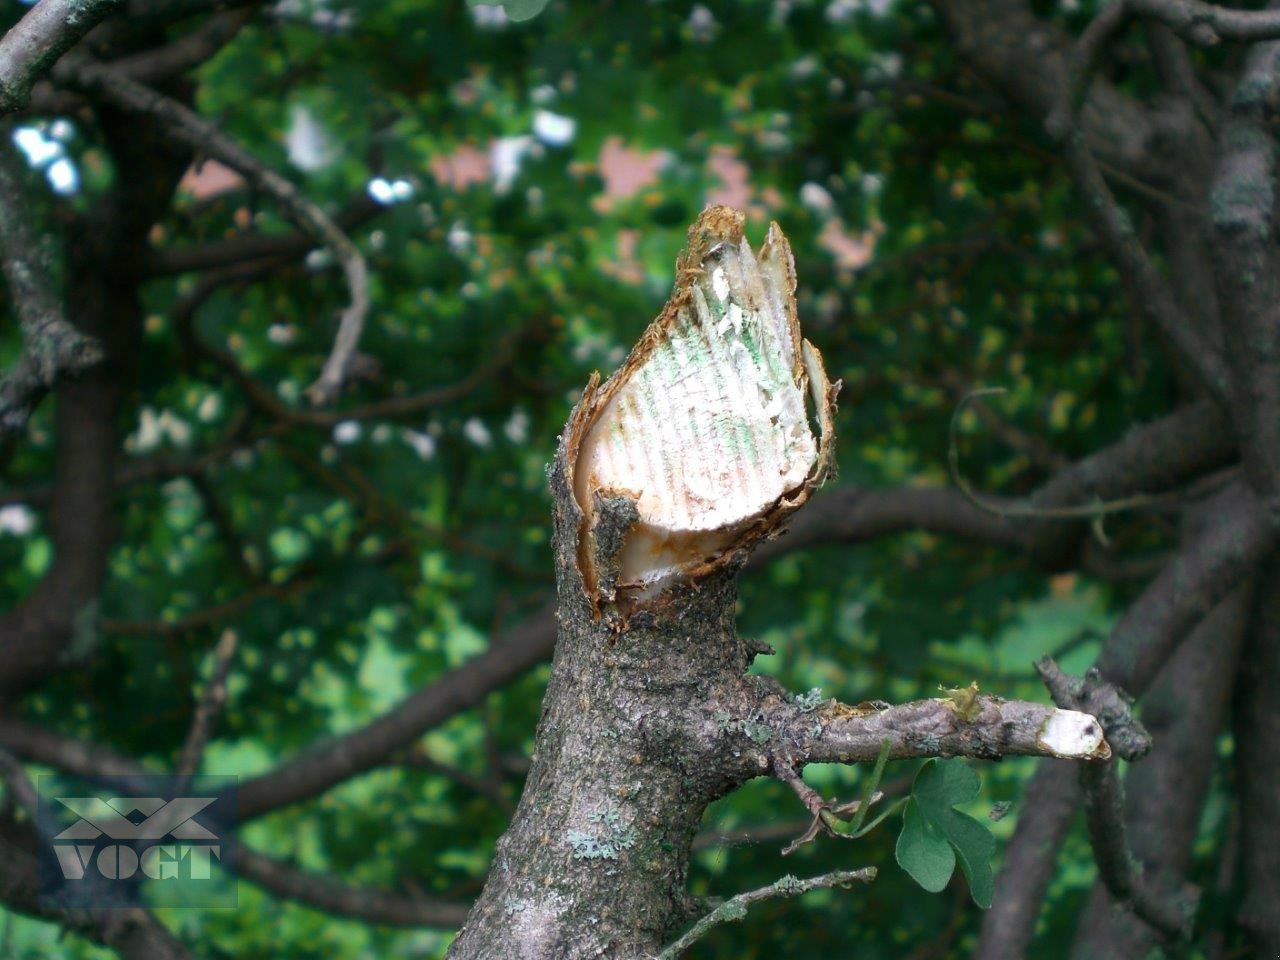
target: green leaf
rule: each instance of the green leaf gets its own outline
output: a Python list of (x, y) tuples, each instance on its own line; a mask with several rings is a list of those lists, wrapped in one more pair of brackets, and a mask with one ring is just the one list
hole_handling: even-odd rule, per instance
[(954, 870), (956, 858), (951, 846), (936, 828), (924, 817), (916, 800), (911, 797), (904, 808), (903, 827), (896, 844), (895, 855), (900, 866), (925, 890), (936, 893), (944, 889)]
[(896, 851), (898, 862), (923, 888), (932, 892), (941, 891), (950, 877), (958, 857), (975, 903), (985, 909), (991, 905), (994, 883), (989, 861), (995, 846), (995, 840), (983, 823), (953, 808), (976, 798), (980, 789), (979, 776), (962, 760), (929, 760), (918, 772), (904, 814), (904, 820)]
[(981, 822), (959, 811), (950, 810), (944, 824), (944, 830), (950, 843), (954, 847), (969, 886), (972, 898), (979, 907), (986, 909), (991, 906), (994, 889), (994, 880), (989, 861), (995, 849), (995, 838)]

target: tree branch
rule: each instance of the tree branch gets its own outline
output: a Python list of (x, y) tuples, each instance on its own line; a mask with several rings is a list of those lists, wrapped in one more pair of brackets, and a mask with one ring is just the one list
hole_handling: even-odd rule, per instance
[[(1178, 643), (1199, 620), (1231, 591), (1252, 569), (1274, 540), (1274, 531), (1257, 502), (1239, 482), (1208, 501), (1206, 512), (1215, 519), (1200, 535), (1187, 541), (1133, 604), (1111, 632), (1095, 665), (1100, 676), (1134, 697), (1141, 696)], [(1043, 766), (1028, 788), (1026, 806), (1006, 853), (1007, 867), (998, 880), (998, 890), (1007, 896), (997, 899), (985, 922), (977, 957), (986, 960), (1023, 956), (1071, 817), (1078, 808), (1079, 788), (1074, 777), (1060, 765)], [(1106, 734), (1123, 744), (1130, 733), (1120, 728), (1121, 713)]]
[[(1217, 745), (1235, 677), (1252, 592), (1246, 584), (1225, 599), (1199, 624), (1166, 665), (1143, 701), (1143, 721), (1152, 732), (1154, 745), (1150, 755), (1126, 769), (1124, 823), (1128, 847), (1142, 871), (1142, 883), (1152, 889), (1160, 901), (1174, 908), (1195, 903), (1198, 893), (1185, 879), (1190, 868), (1203, 810), (1218, 759)], [(1158, 947), (1159, 933), (1114, 903), (1104, 884), (1095, 885), (1078, 927), (1072, 957), (1076, 960), (1104, 956), (1145, 956)]]
[(317, 206), (305, 198), (293, 183), (263, 163), (215, 126), (183, 105), (102, 65), (83, 60), (58, 65), (57, 78), (129, 112), (154, 116), (171, 136), (198, 152), (215, 158), (241, 173), (252, 184), (275, 198), (286, 215), (297, 227), (331, 250), (344, 272), (351, 300), (342, 314), (332, 350), (317, 381), (308, 389), (309, 398), (318, 405), (332, 401), (343, 385), (369, 309), (368, 275), (363, 256), (343, 231)]
[(266, 773), (240, 784), (239, 807), (241, 818), (247, 820), (316, 795), (355, 775), (379, 765), (448, 718), (479, 703), (488, 693), (518, 676), (550, 655), (555, 639), (555, 619), (551, 609), (543, 609), (505, 633), (486, 651), (424, 686), (386, 714), (348, 734), (315, 744)]
[[(232, 266), (259, 260), (271, 260), (300, 257), (317, 246), (316, 236), (308, 231), (272, 234), (250, 233), (228, 239), (214, 241), (198, 246), (166, 247), (149, 251), (142, 265), (143, 274), (153, 277)], [(332, 218), (339, 229), (348, 232), (365, 223), (387, 208), (361, 193)]]
[(1112, 0), (1116, 5), (1123, 4), (1136, 16), (1158, 21), (1169, 27), (1187, 40), (1200, 45), (1211, 46), (1223, 40), (1250, 42), (1280, 38), (1280, 10), (1240, 10), (1194, 0)]
[(1127, 214), (1118, 204), (1079, 131), (1069, 130), (1062, 144), (1064, 160), (1101, 242), (1115, 262), (1116, 267), (1127, 280), (1126, 288), (1138, 296), (1133, 308), (1146, 315), (1173, 348), (1180, 361), (1193, 372), (1208, 395), (1225, 408), (1228, 404), (1229, 381), (1228, 370), (1219, 353), (1198, 335), (1193, 320), (1183, 312), (1167, 283), (1151, 261)]
[(40, 0), (0, 40), (0, 116), (26, 106), (33, 84), (50, 69), (59, 58), (95, 26), (122, 6), (122, 0)]
[(0, 379), (0, 435), (20, 433), (37, 404), (61, 377), (77, 375), (103, 359), (101, 346), (67, 322), (60, 299), (49, 286), (54, 270), (43, 245), (30, 229), (34, 218), (21, 183), (27, 173), (15, 150), (7, 143), (0, 143), (0, 265), (9, 287), (10, 300), (21, 324), (23, 351), (17, 363)]
[[(254, 11), (250, 9), (235, 9), (215, 13), (195, 28), (182, 34), (168, 43), (139, 53), (110, 61), (110, 69), (140, 83), (151, 84), (194, 69), (209, 60), (228, 44), (253, 17)], [(258, 6), (256, 3), (245, 3), (245, 7)]]
[(1240, 817), (1242, 901), (1236, 919), (1245, 936), (1250, 957), (1280, 956), (1280, 813), (1280, 616), (1280, 554), (1272, 553), (1260, 569), (1253, 610), (1234, 693), (1232, 727), (1236, 742), (1234, 765)]
[(854, 882), (871, 883), (878, 873), (873, 866), (856, 870), (839, 870), (803, 880), (787, 874), (768, 886), (736, 895), (717, 907), (699, 921), (676, 941), (660, 953), (657, 960), (679, 960), (685, 951), (720, 924), (743, 920), (749, 906), (760, 901), (779, 898), (793, 898), (813, 890), (839, 887), (848, 889)]
[(226, 678), (237, 647), (238, 635), (234, 630), (226, 629), (222, 633), (213, 651), (213, 663), (212, 672), (196, 705), (192, 721), (175, 772), (177, 785), (173, 789), (174, 794), (182, 794), (185, 784), (198, 770), (214, 724), (226, 701)]
[(281, 899), (294, 901), (327, 914), (351, 918), (374, 924), (394, 926), (456, 928), (465, 920), (469, 907), (468, 903), (424, 896), (399, 896), (389, 892), (346, 884), (327, 876), (306, 873), (242, 846), (237, 851), (237, 874)]
[(0, 873), (0, 900), (17, 912), (57, 923), (70, 932), (117, 951), (123, 960), (190, 960), (185, 947), (147, 910), (140, 908), (119, 909), (106, 912), (63, 908), (50, 905), (40, 892), (39, 873), (35, 849), (40, 840), (34, 825), (39, 796), (19, 762), (5, 752), (0, 752), (0, 772), (9, 793), (20, 805), (27, 817), (25, 821), (7, 820), (0, 838), (0, 855), (5, 867)]
[(985, 759), (1024, 755), (1097, 760), (1111, 755), (1098, 721), (1087, 714), (1024, 701), (1007, 701), (984, 695), (977, 698), (970, 711), (960, 710), (948, 699), (932, 699), (878, 709), (833, 704), (815, 714), (805, 713), (788, 704), (777, 707), (777, 723), (771, 723), (784, 741), (799, 743), (790, 754), (800, 763), (865, 763), (875, 761), (886, 739), (889, 745), (888, 759), (946, 756), (964, 756)]
[[(1274, 514), (1280, 517), (1280, 254), (1276, 242), (1276, 193), (1278, 165), (1274, 129), (1280, 113), (1280, 43), (1259, 44), (1249, 51), (1224, 124), (1211, 189), (1213, 251), (1225, 317), (1224, 338), (1232, 371), (1232, 408), (1248, 481)], [(1280, 21), (1280, 7), (1265, 12)]]

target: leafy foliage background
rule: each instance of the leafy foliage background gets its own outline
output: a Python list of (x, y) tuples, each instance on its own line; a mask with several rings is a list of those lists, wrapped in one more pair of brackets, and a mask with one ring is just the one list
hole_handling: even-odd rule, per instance
[[(214, 638), (227, 625), (242, 636), (227, 710), (205, 760), (209, 772), (253, 775), (323, 734), (352, 729), (475, 652), (547, 598), (551, 578), (544, 466), (574, 398), (592, 369), (610, 371), (664, 300), (685, 227), (709, 199), (746, 203), (756, 239), (777, 218), (795, 245), (805, 329), (843, 382), (838, 483), (876, 485), (945, 482), (947, 429), (961, 383), (1006, 386), (999, 412), (1067, 457), (1089, 450), (1162, 405), (1170, 394), (1158, 357), (1134, 357), (1115, 275), (1088, 241), (1054, 156), (957, 63), (926, 5), (884, 0), (599, 3), (555, 1), (531, 22), (505, 24), (496, 9), (417, 0), (354, 4), (338, 27), (318, 30), (305, 14), (251, 27), (199, 74), (198, 108), (335, 209), (379, 178), (406, 193), (356, 233), (373, 271), (374, 312), (361, 349), (378, 360), (380, 382), (355, 388), (369, 397), (459, 381), (492, 358), (503, 335), (523, 330), (514, 358), (478, 387), (422, 416), (295, 432), (225, 458), (212, 475), (253, 562), (279, 589), (195, 630), (145, 629), (242, 597), (249, 589), (190, 482), (138, 483), (122, 489), (109, 584), (79, 643), (100, 653), (92, 668), (67, 672), (26, 704), (32, 718), (168, 766), (179, 749)], [(1126, 591), (1071, 575), (1049, 578), (1002, 551), (911, 533), (872, 543), (792, 552), (745, 579), (741, 625), (778, 650), (756, 668), (847, 701), (914, 698), (972, 681), (1009, 697), (1043, 698), (1029, 662), (1059, 648), (1068, 670), (1088, 664)], [(973, 943), (979, 914), (958, 875), (940, 895), (926, 894), (893, 864), (897, 818), (856, 844), (816, 843), (781, 861), (782, 839), (704, 849), (694, 858), (694, 892), (727, 895), (794, 873), (875, 864), (882, 872), (873, 886), (763, 905), (697, 946), (697, 957), (961, 957)], [(354, 883), (465, 896), (477, 892), (506, 815), (499, 805), (429, 771), (390, 765), (246, 827), (247, 844)], [(307, 268), (218, 294), (198, 313), (197, 328), (291, 403), (314, 375), (345, 292), (315, 256)], [(440, 957), (449, 934), (376, 928), (277, 901), (242, 882), (239, 910), (164, 914), (210, 956)], [(186, 454), (215, 446), (243, 404), (234, 386), (182, 356), (171, 313), (190, 281), (151, 283), (142, 388), (129, 422), (135, 455)], [(481, 775), (495, 758), (528, 756), (545, 678), (543, 667), (423, 739), (430, 757)], [(211, 198), (193, 196), (152, 238), (161, 247), (284, 227), (269, 203), (237, 190)], [(962, 421), (965, 470), (977, 483), (1016, 494), (1044, 474), (967, 414)], [(1063, 951), (1094, 870), (1082, 833), (1075, 834), (1051, 890), (1042, 955)], [(759, 782), (714, 806), (706, 828), (727, 834), (802, 817), (780, 784)], [(15, 604), (51, 561), (40, 524), (0, 534), (0, 603)], [(961, 810), (1009, 835), (1028, 762), (983, 766), (981, 794)], [(6, 957), (105, 957), (33, 920), (0, 918)], [(46, 484), (53, 471), (48, 408), (9, 464), (17, 486)], [(634, 190), (606, 189), (601, 153), (620, 148), (663, 155), (654, 176)], [(313, 170), (290, 165), (289, 131), (299, 108), (321, 129), (332, 159)], [(80, 130), (65, 139), (87, 195), (119, 175)], [(860, 789), (851, 771), (811, 768), (810, 783), (846, 798)], [(509, 185), (495, 184), (492, 160), (506, 150), (522, 153)], [(534, 134), (546, 111), (573, 121), (572, 136)], [(1040, 11), (1076, 23), (1093, 12), (1089, 2)], [(895, 763), (885, 781), (903, 790), (915, 771)], [(514, 802), (520, 782), (507, 766), (503, 791)], [(474, 179), (456, 173), (466, 157), (481, 164)], [(1008, 818), (987, 819), (996, 802), (1014, 804)], [(1202, 830), (1222, 829), (1212, 801)]]

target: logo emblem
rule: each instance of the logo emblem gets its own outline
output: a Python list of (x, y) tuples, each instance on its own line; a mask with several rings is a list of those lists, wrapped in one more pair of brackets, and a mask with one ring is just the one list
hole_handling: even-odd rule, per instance
[(120, 796), (113, 789), (90, 788), (55, 777), (41, 777), (41, 894), (59, 907), (94, 907), (139, 904), (175, 906), (235, 906), (234, 835), (235, 792), (233, 778), (198, 777), (181, 786), (182, 795), (172, 795), (170, 777), (131, 777), (129, 787), (148, 791), (137, 796)]

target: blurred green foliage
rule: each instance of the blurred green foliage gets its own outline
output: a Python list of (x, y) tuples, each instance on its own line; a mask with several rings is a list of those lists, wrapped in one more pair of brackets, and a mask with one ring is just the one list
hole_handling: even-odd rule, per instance
[[(232, 558), (200, 493), (185, 479), (123, 487), (108, 586), (77, 644), (95, 659), (46, 685), (25, 704), (30, 718), (136, 755), (158, 771), (174, 763), (218, 630), (231, 625), (242, 635), (227, 708), (205, 760), (210, 773), (257, 774), (322, 735), (352, 729), (488, 645), (490, 635), (536, 609), (551, 588), (545, 465), (573, 400), (592, 369), (610, 371), (665, 298), (685, 227), (710, 198), (746, 205), (754, 240), (777, 218), (795, 245), (805, 329), (841, 379), (839, 484), (944, 484), (947, 426), (959, 385), (1002, 385), (997, 411), (1068, 458), (1093, 449), (1165, 404), (1169, 383), (1132, 354), (1115, 274), (1090, 242), (1055, 159), (1041, 138), (965, 75), (927, 6), (899, 0), (750, 0), (646, 3), (554, 2), (528, 23), (506, 23), (497, 8), (424, 0), (367, 0), (337, 27), (317, 28), (302, 3), (270, 25), (252, 25), (198, 74), (198, 108), (333, 209), (372, 187), (388, 208), (355, 233), (372, 266), (374, 307), (362, 347), (380, 366), (343, 404), (455, 383), (492, 358), (503, 335), (524, 330), (514, 361), (478, 387), (421, 415), (290, 431), (224, 457), (209, 475), (253, 569), (281, 589), (234, 606), (255, 588)], [(849, 702), (929, 696), (976, 679), (991, 693), (1043, 699), (1029, 663), (1061, 647), (1066, 668), (1087, 664), (1126, 590), (1066, 574), (1050, 580), (1015, 554), (915, 533), (853, 547), (836, 545), (785, 555), (743, 582), (741, 628), (778, 649), (756, 668)], [(980, 914), (959, 877), (939, 896), (925, 893), (894, 865), (895, 820), (855, 844), (817, 841), (783, 862), (778, 840), (700, 849), (691, 870), (693, 893), (721, 895), (842, 866), (879, 866), (874, 885), (762, 905), (698, 945), (694, 957), (960, 957), (973, 945)], [(500, 806), (433, 772), (390, 765), (246, 827), (243, 839), (260, 850), (354, 883), (467, 897), (477, 892), (506, 815)], [(196, 329), (293, 405), (317, 371), (345, 291), (315, 253), (304, 267), (217, 293), (197, 314)], [(216, 447), (245, 404), (234, 385), (184, 357), (170, 313), (193, 279), (150, 283), (141, 389), (124, 425), (131, 457), (187, 456)], [(206, 957), (440, 957), (449, 933), (380, 929), (272, 899), (243, 882), (240, 910), (164, 914)], [(430, 758), (479, 774), (497, 757), (528, 756), (546, 674), (543, 667), (422, 739)], [(286, 227), (268, 200), (238, 190), (212, 197), (184, 196), (153, 238), (162, 248)], [(965, 470), (980, 486), (1017, 494), (1044, 478), (1041, 465), (999, 443), (970, 412), (961, 421)], [(1044, 956), (1059, 956), (1094, 872), (1085, 844), (1072, 836), (1045, 915)], [(784, 786), (760, 780), (711, 808), (707, 828), (727, 833), (802, 817)], [(31, 530), (0, 533), (0, 597), (7, 606), (27, 594), (51, 560), (43, 518)], [(993, 803), (1013, 801), (1012, 815), (990, 825), (1001, 839), (1012, 831), (1029, 760), (981, 766), (982, 789), (958, 808), (985, 821)], [(6, 957), (97, 957), (44, 924), (7, 915), (0, 922)], [(9, 465), (15, 485), (43, 486), (52, 474), (51, 419), (46, 405)], [(88, 129), (67, 137), (87, 198), (117, 177)], [(854, 796), (857, 773), (824, 765), (806, 775), (826, 795)], [(168, 633), (159, 626), (226, 603), (230, 613), (194, 629)], [(892, 764), (885, 783), (911, 782), (912, 765)], [(299, 124), (311, 124), (313, 151), (299, 153)], [(518, 797), (518, 775), (506, 772), (508, 801)]]

